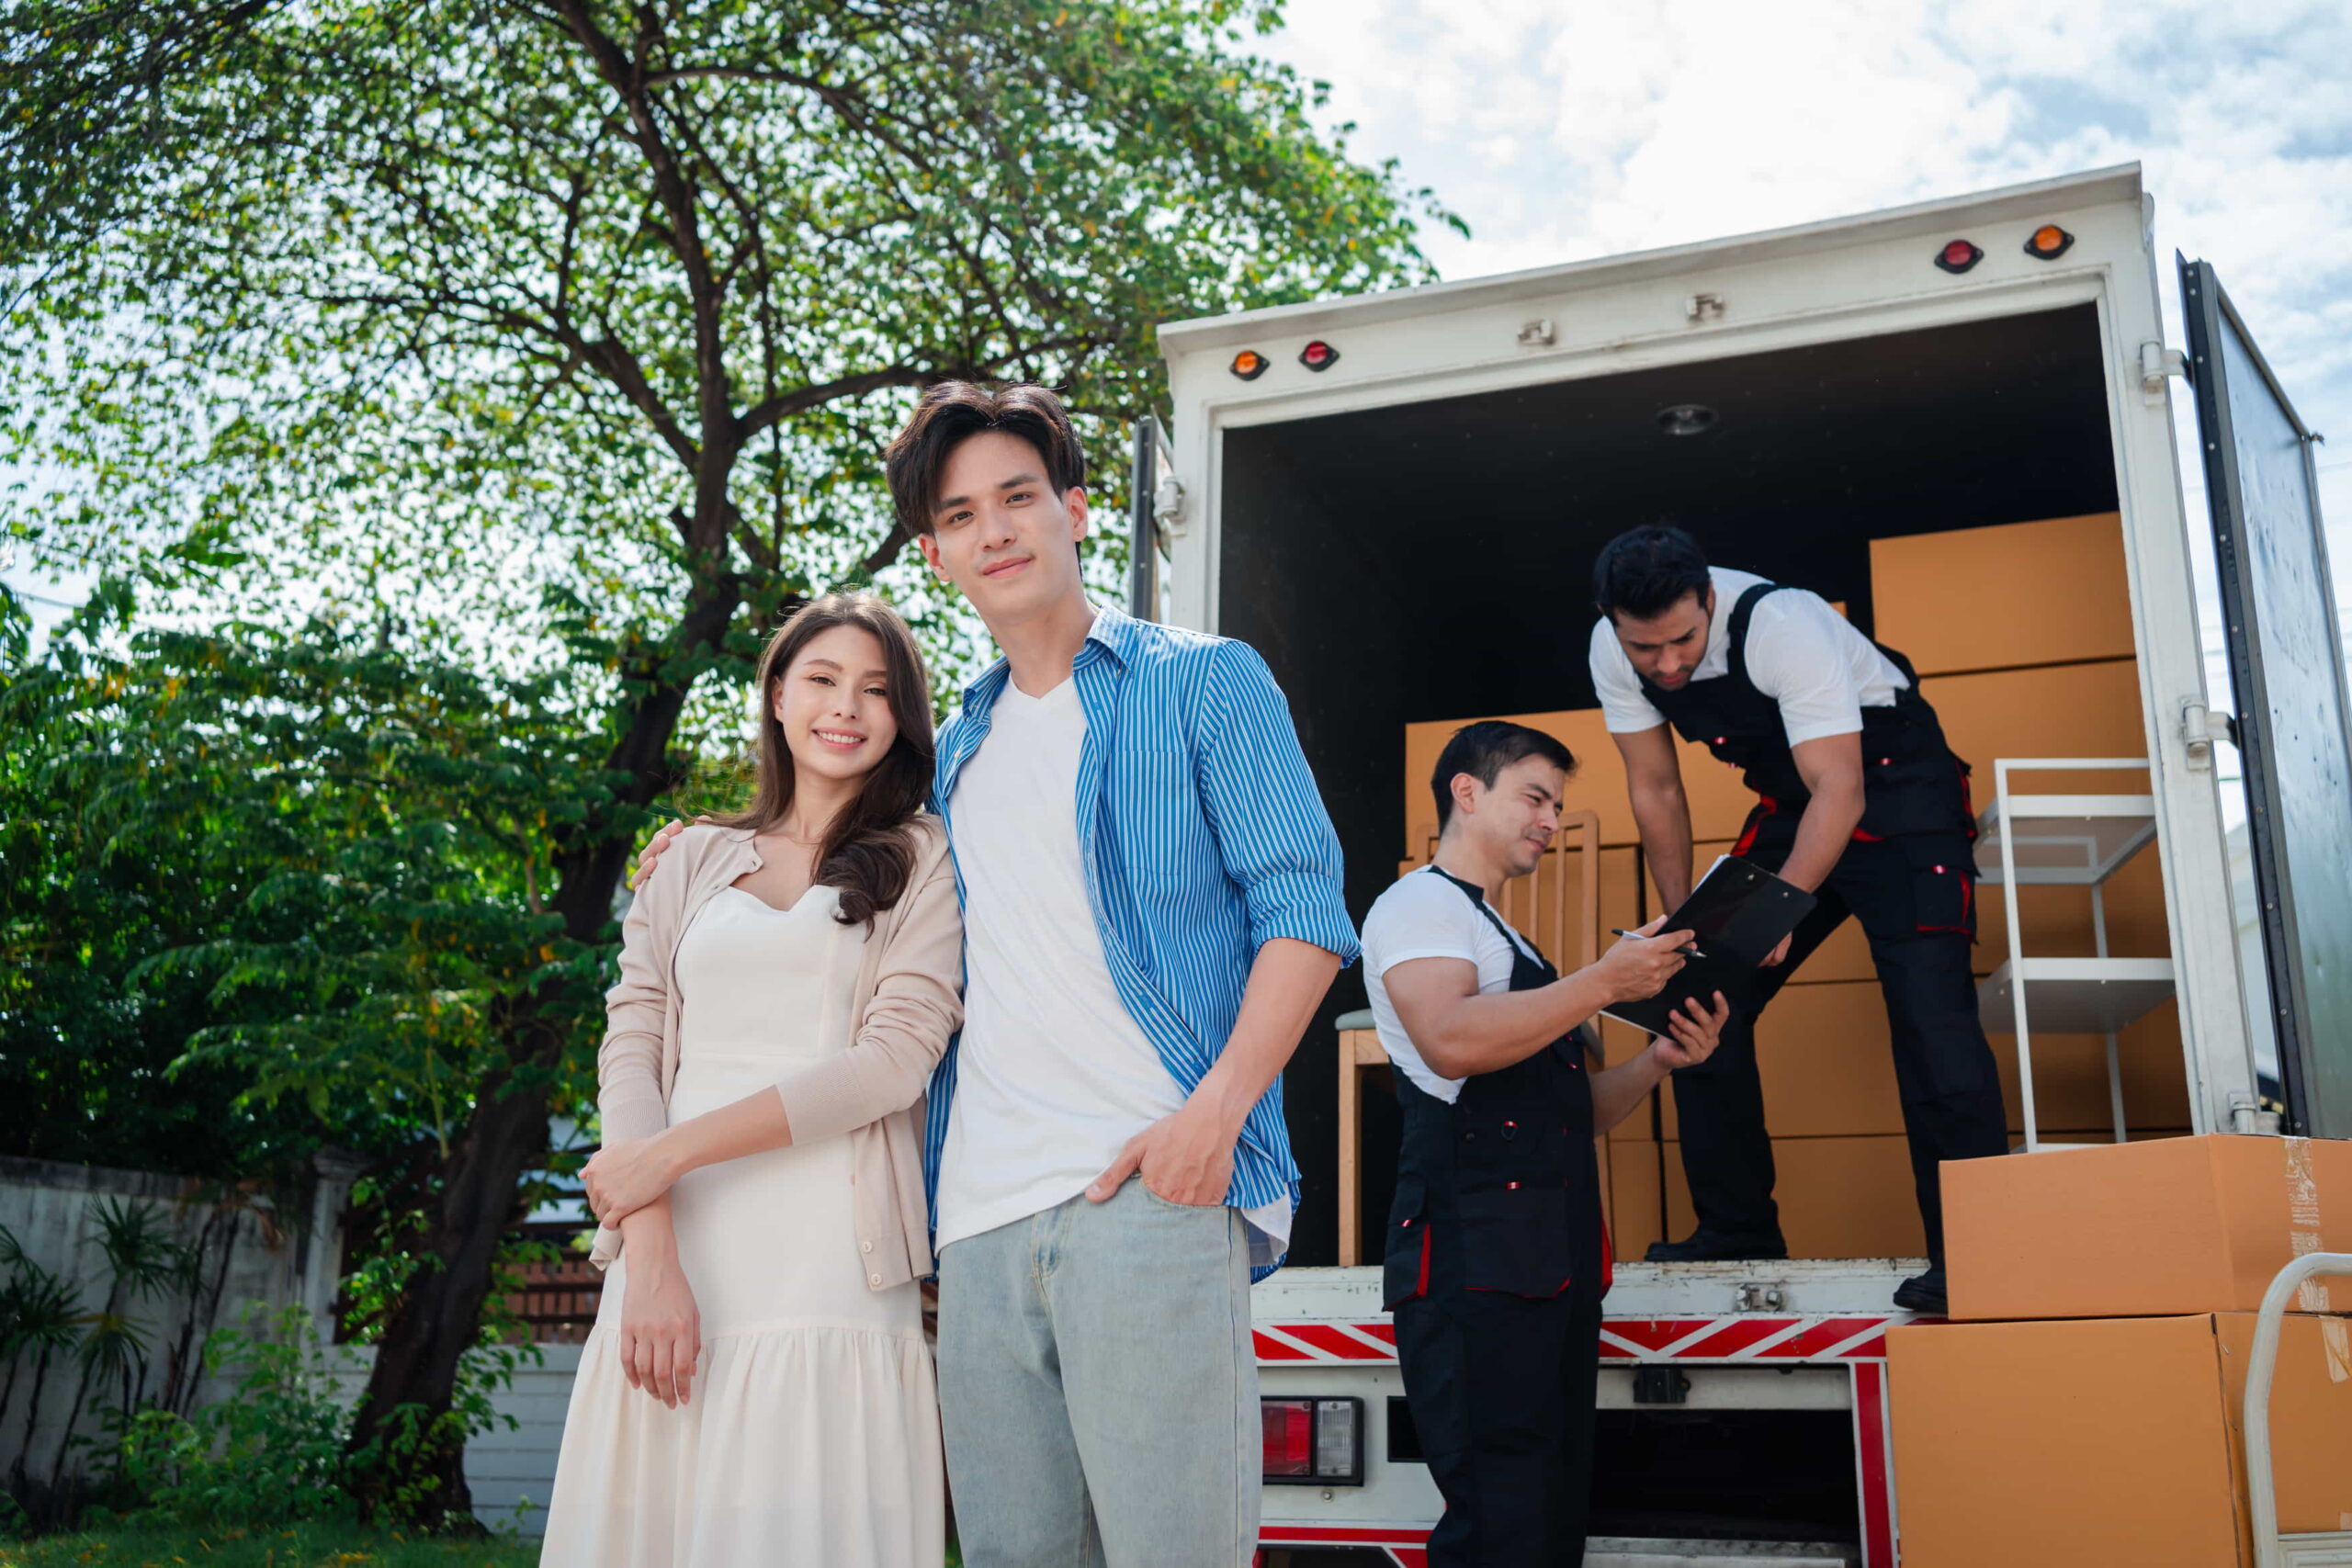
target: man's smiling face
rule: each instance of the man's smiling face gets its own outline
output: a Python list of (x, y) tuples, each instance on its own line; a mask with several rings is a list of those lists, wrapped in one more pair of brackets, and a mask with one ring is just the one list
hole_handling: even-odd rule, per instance
[(932, 532), (920, 539), (924, 557), (935, 571), (959, 588), (991, 627), (1020, 624), (1082, 591), (1076, 545), (1089, 531), (1085, 491), (1076, 486), (1057, 496), (1050, 486), (1043, 456), (1023, 438), (994, 429), (967, 437), (944, 458), (931, 514)]

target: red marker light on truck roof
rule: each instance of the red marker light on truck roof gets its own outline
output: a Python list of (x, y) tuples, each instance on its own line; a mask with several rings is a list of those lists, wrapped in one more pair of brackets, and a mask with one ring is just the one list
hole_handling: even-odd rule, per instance
[(1335, 364), (1340, 356), (1338, 350), (1323, 340), (1313, 340), (1305, 345), (1299, 355), (1299, 362), (1311, 371), (1319, 372)]
[(1967, 239), (1954, 239), (1939, 251), (1934, 264), (1946, 272), (1956, 275), (1967, 272), (1982, 259), (1984, 252)]
[(1229, 364), (1229, 371), (1237, 378), (1245, 381), (1253, 380), (1264, 373), (1270, 363), (1265, 356), (1253, 350), (1245, 349), (1239, 352)]
[(2026, 254), (2043, 260), (2052, 260), (2065, 253), (2075, 241), (2073, 235), (2055, 224), (2045, 224), (2035, 231), (2023, 246)]

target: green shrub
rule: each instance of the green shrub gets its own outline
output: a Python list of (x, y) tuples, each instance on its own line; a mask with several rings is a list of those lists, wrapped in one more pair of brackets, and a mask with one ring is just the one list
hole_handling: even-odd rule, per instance
[(128, 1422), (119, 1448), (122, 1477), (145, 1505), (130, 1517), (141, 1524), (254, 1528), (351, 1517), (354, 1506), (345, 1483), (344, 1451), (350, 1414), (334, 1389), (313, 1324), (300, 1306), (289, 1306), (274, 1314), (256, 1309), (244, 1314), (247, 1331), (222, 1328), (208, 1337), (204, 1354), (209, 1371), (237, 1372), (237, 1393), (187, 1417), (160, 1408), (139, 1411)]

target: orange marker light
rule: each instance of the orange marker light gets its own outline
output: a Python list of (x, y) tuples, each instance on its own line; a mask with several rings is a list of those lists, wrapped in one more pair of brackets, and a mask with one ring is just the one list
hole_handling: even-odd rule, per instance
[(1264, 373), (1271, 362), (1256, 351), (1245, 349), (1238, 354), (1227, 367), (1235, 377), (1245, 381), (1253, 380)]
[(2027, 254), (2041, 260), (2052, 260), (2065, 253), (2075, 241), (2073, 235), (2055, 224), (2045, 224), (2035, 231), (2023, 248)]

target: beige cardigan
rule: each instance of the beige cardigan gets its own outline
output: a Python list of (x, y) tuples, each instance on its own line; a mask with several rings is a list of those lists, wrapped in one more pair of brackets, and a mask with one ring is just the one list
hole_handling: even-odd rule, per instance
[[(879, 914), (865, 944), (855, 991), (855, 1021), (849, 1050), (778, 1082), (795, 1145), (845, 1134), (852, 1140), (855, 1243), (870, 1288), (882, 1291), (932, 1272), (922, 1154), (924, 1086), (962, 1019), (962, 921), (945, 830), (938, 818), (915, 818), (916, 863), (906, 891), (892, 908)], [(606, 1143), (646, 1137), (662, 1132), (680, 1054), (674, 954), (691, 919), (709, 898), (763, 863), (748, 830), (695, 826), (679, 834), (638, 891), (624, 921), (619, 982), (607, 993), (608, 1030), (598, 1055), (599, 1107)], [(605, 1268), (620, 1250), (618, 1232), (600, 1227), (591, 1259)]]

